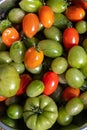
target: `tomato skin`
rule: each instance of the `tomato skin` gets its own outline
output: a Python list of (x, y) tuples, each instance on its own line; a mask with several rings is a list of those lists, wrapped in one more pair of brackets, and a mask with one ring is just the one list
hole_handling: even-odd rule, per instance
[(74, 21), (78, 21), (84, 19), (84, 18), (86, 14), (85, 10), (81, 7), (79, 6), (71, 5), (73, 6), (70, 6), (66, 9), (65, 14), (66, 17), (70, 20), (76, 22)]
[(14, 42), (20, 39), (20, 37), (19, 33), (14, 27), (10, 27), (10, 28), (5, 29), (2, 34), (2, 40), (6, 46), (10, 47), (12, 44)]
[(29, 13), (25, 15), (22, 22), (23, 31), (26, 36), (30, 38), (31, 38), (38, 32), (39, 28), (39, 22), (40, 24), (38, 16), (36, 14), (32, 13)]
[(66, 49), (69, 49), (74, 46), (78, 45), (79, 41), (79, 35), (76, 29), (72, 27), (70, 28), (66, 28), (63, 33), (63, 44)]
[(30, 48), (25, 52), (24, 61), (26, 67), (29, 68), (34, 68), (39, 66), (40, 64), (41, 66), (41, 62), (42, 63), (44, 58), (44, 54), (43, 51), (39, 50), (36, 49), (38, 48), (32, 47)]
[(58, 87), (59, 79), (57, 74), (51, 71), (49, 71), (45, 73), (42, 79), (42, 80), (44, 84), (44, 88), (45, 86), (43, 93), (43, 94), (48, 95), (52, 94), (56, 89)]
[(16, 95), (20, 95), (25, 93), (26, 91), (27, 86), (31, 83), (32, 79), (29, 74), (21, 74), (20, 77), (21, 81), (20, 82), (20, 87), (17, 92)]
[(41, 6), (38, 12), (38, 14), (40, 21), (43, 25), (44, 27), (49, 28), (53, 25), (54, 21), (54, 14), (52, 10), (49, 6)]
[(87, 1), (84, 0), (80, 0), (80, 3), (82, 7), (86, 10), (87, 10)]

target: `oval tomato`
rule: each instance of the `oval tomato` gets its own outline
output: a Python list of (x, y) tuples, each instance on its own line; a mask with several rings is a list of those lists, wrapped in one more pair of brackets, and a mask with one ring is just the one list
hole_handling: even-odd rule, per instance
[(27, 37), (31, 38), (38, 32), (39, 28), (39, 20), (37, 15), (33, 13), (29, 13), (25, 15), (22, 22), (23, 31), (24, 33)]
[(44, 88), (45, 86), (43, 93), (46, 95), (50, 95), (51, 94), (55, 91), (58, 86), (59, 80), (59, 78), (57, 74), (51, 71), (47, 72), (46, 72), (43, 77), (42, 80), (44, 84)]
[(20, 39), (19, 33), (14, 27), (10, 27), (10, 28), (5, 29), (2, 34), (2, 40), (5, 45), (10, 47), (12, 44), (14, 42)]
[(65, 14), (68, 19), (72, 21), (77, 21), (81, 20), (85, 17), (86, 13), (84, 9), (83, 8), (79, 6), (72, 5), (70, 6), (66, 9)]
[(72, 27), (70, 28), (66, 28), (63, 33), (63, 44), (66, 49), (70, 49), (72, 47), (76, 45), (78, 45), (79, 41), (79, 35), (76, 29)]
[(39, 66), (40, 64), (41, 66), (42, 61), (43, 63), (44, 55), (43, 51), (39, 50), (39, 49), (34, 47), (30, 47), (25, 53), (24, 60), (25, 66), (28, 68), (35, 68)]
[(41, 6), (38, 12), (39, 17), (40, 21), (43, 25), (44, 27), (49, 28), (53, 25), (54, 21), (54, 14), (52, 10), (49, 6)]
[(20, 87), (17, 92), (16, 95), (20, 95), (25, 93), (26, 91), (26, 89), (29, 84), (30, 82), (31, 84), (32, 79), (29, 74), (21, 74), (20, 77), (21, 81), (20, 82)]

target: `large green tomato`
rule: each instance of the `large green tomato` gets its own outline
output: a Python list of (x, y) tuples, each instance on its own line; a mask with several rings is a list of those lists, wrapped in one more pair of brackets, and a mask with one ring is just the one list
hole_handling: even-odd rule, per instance
[(46, 130), (52, 127), (52, 125), (56, 122), (58, 115), (58, 110), (57, 106), (53, 100), (53, 99), (45, 95), (41, 95), (37, 97), (28, 98), (25, 103), (24, 108), (23, 117), (27, 127), (34, 130)]
[(15, 95), (18, 90), (20, 86), (20, 78), (18, 73), (14, 67), (10, 65), (6, 64), (2, 64), (1, 66), (0, 64), (0, 95), (7, 97), (10, 97)]

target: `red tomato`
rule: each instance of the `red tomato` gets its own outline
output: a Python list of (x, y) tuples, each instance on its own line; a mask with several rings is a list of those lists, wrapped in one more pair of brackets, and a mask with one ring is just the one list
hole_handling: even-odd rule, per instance
[(46, 72), (43, 77), (42, 80), (44, 84), (45, 88), (43, 94), (48, 95), (52, 94), (56, 89), (58, 87), (59, 79), (58, 75), (55, 73), (51, 71), (47, 72)]
[(22, 22), (23, 30), (24, 34), (28, 37), (31, 38), (37, 33), (39, 29), (39, 23), (40, 25), (39, 20), (39, 19), (37, 15), (33, 13), (29, 13), (25, 15)]
[(49, 6), (41, 6), (40, 10), (39, 8), (39, 13), (38, 13), (40, 21), (43, 25), (44, 27), (49, 28), (53, 25), (54, 21), (54, 14), (52, 10)]
[(16, 94), (16, 95), (20, 95), (25, 93), (26, 91), (26, 89), (29, 84), (30, 82), (31, 84), (32, 79), (29, 74), (22, 74), (21, 76), (20, 74), (20, 79), (21, 79), (20, 83), (20, 87)]
[(70, 28), (66, 28), (63, 33), (63, 44), (66, 49), (70, 49), (72, 47), (76, 45), (78, 45), (79, 41), (79, 35), (76, 29), (72, 27)]
[(81, 6), (85, 9), (87, 9), (87, 1), (85, 0), (80, 0), (80, 2)]
[(78, 21), (84, 19), (84, 18), (86, 14), (85, 10), (80, 6), (72, 5), (70, 6), (66, 9), (65, 14), (68, 19), (72, 21)]

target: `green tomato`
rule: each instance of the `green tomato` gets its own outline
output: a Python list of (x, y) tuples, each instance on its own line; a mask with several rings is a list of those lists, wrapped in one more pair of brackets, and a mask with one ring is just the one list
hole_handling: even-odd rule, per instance
[(19, 63), (23, 62), (24, 58), (24, 56), (26, 49), (24, 43), (20, 41), (15, 41), (17, 42), (14, 42), (10, 48), (10, 56), (14, 62)]
[(26, 92), (27, 96), (31, 97), (35, 97), (40, 95), (40, 93), (41, 95), (44, 90), (44, 85), (42, 81), (40, 80), (33, 80), (28, 86), (26, 90)]
[(27, 12), (37, 12), (40, 7), (42, 6), (42, 2), (39, 0), (21, 0), (19, 3), (20, 8)]
[(67, 112), (64, 107), (60, 107), (58, 113), (58, 117), (57, 121), (60, 125), (64, 126), (68, 125), (72, 122), (73, 116), (72, 116), (69, 114)]
[(64, 0), (47, 0), (47, 5), (50, 6), (55, 13), (61, 13), (65, 11), (67, 7), (67, 2)]
[(58, 56), (61, 56), (63, 53), (63, 49), (62, 45), (58, 42), (54, 40), (46, 39), (47, 40), (43, 40), (39, 41), (38, 46), (44, 53), (45, 56), (49, 57), (54, 58)]
[(4, 64), (0, 65), (0, 95), (7, 97), (9, 97), (14, 96), (17, 92), (20, 86), (20, 78), (18, 73), (14, 67), (8, 64)]
[(41, 95), (37, 97), (28, 98), (25, 103), (24, 108), (23, 117), (27, 127), (30, 129), (37, 130), (46, 130), (52, 127), (55, 122), (56, 122), (58, 115), (58, 110), (57, 106), (54, 101), (53, 99), (48, 96), (44, 95)]
[(62, 74), (63, 73), (67, 70), (68, 66), (68, 64), (67, 60), (63, 57), (58, 57), (54, 59), (53, 60), (51, 64), (51, 67), (52, 71), (58, 74)]
[(67, 102), (66, 106), (65, 107), (66, 112), (67, 111), (69, 115), (74, 116), (78, 114), (82, 111), (84, 107), (84, 103), (82, 101), (79, 97), (74, 97), (76, 98), (73, 98)]
[(82, 68), (87, 62), (87, 56), (86, 52), (83, 47), (79, 46), (75, 46), (73, 47), (69, 50), (68, 57), (68, 62), (71, 67), (80, 68)]
[(43, 31), (46, 38), (55, 40), (61, 42), (62, 40), (62, 33), (57, 27), (53, 26), (49, 28), (45, 28), (44, 31)]
[(71, 87), (75, 88), (79, 88), (83, 85), (84, 81), (84, 76), (80, 70), (75, 68), (69, 68), (66, 72), (65, 77), (67, 82)]
[(23, 112), (23, 110), (22, 106), (21, 106), (17, 104), (14, 104), (10, 105), (7, 109), (7, 114), (9, 118), (14, 119), (18, 119), (22, 118)]

